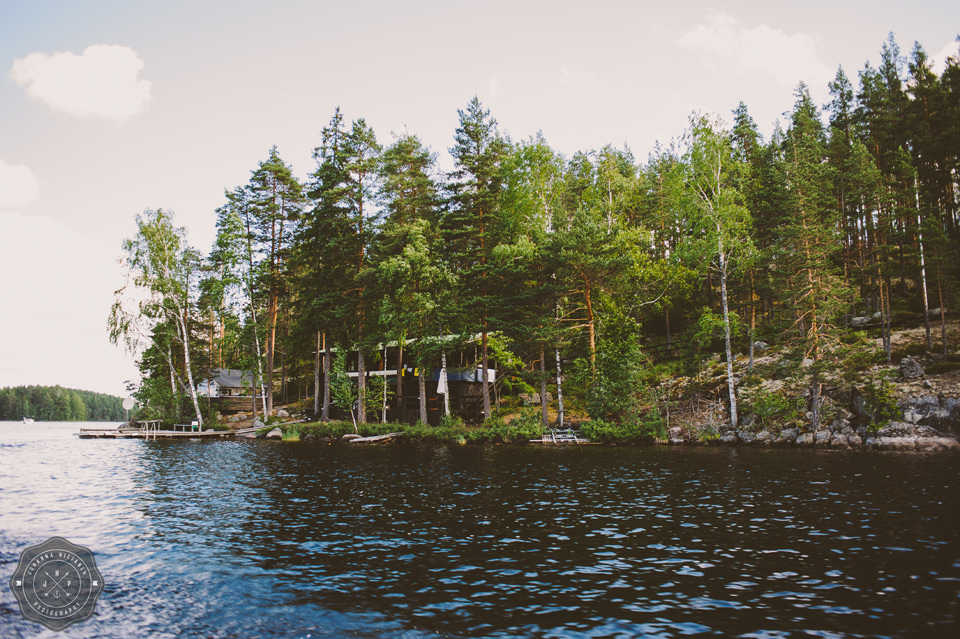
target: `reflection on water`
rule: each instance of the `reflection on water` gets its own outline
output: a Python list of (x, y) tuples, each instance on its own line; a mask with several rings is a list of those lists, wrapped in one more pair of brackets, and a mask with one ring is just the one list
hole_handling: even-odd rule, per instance
[[(758, 637), (953, 636), (960, 606), (960, 455), (704, 448), (678, 449), (387, 446), (366, 448), (277, 442), (80, 440), (71, 436), (78, 425), (0, 424), (0, 566), (11, 575), (22, 549), (56, 534), (93, 549), (107, 586), (94, 618), (63, 633), (77, 637), (186, 636), (230, 637), (421, 636), (677, 637), (691, 635)], [(21, 619), (9, 588), (0, 589), (0, 636), (34, 636), (44, 629)]]

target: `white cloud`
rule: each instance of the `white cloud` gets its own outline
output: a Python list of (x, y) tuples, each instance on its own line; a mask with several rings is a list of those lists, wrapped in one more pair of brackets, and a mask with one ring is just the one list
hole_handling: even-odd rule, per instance
[(953, 40), (947, 44), (938, 52), (930, 56), (934, 73), (941, 76), (946, 67), (946, 62), (949, 57), (958, 57), (958, 50), (959, 46), (957, 40)]
[(151, 83), (138, 77), (144, 64), (137, 53), (128, 47), (116, 45), (92, 45), (79, 56), (70, 52), (59, 52), (52, 55), (36, 52), (14, 61), (10, 74), (13, 80), (26, 88), (29, 95), (60, 111), (80, 117), (98, 117), (120, 121), (143, 112), (151, 98)]
[(827, 81), (832, 78), (833, 71), (817, 59), (821, 44), (819, 38), (801, 33), (790, 35), (779, 29), (774, 29), (764, 24), (751, 28), (740, 25), (735, 18), (724, 14), (718, 14), (709, 18), (707, 24), (702, 24), (679, 38), (679, 44), (709, 56), (708, 62), (711, 66), (726, 67), (740, 73), (762, 73), (771, 75), (783, 85), (792, 88), (801, 80), (809, 85)]
[(40, 182), (26, 165), (8, 165), (0, 158), (0, 210), (7, 210), (24, 206), (40, 198)]

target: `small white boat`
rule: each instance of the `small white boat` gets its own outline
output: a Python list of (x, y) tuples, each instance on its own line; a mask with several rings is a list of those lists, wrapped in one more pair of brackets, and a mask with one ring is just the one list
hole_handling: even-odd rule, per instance
[(23, 423), (26, 424), (34, 423), (35, 420), (31, 418), (25, 417), (23, 417), (22, 420)]

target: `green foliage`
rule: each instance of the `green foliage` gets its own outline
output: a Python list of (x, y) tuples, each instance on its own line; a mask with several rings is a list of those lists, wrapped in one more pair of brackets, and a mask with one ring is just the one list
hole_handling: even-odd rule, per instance
[(542, 415), (539, 408), (531, 407), (522, 411), (520, 416), (507, 423), (502, 431), (501, 436), (505, 442), (514, 442), (532, 440), (541, 438), (545, 431), (542, 421)]
[(756, 414), (765, 428), (774, 428), (803, 418), (803, 400), (790, 397), (782, 391), (765, 391), (759, 390), (752, 395), (750, 401), (745, 405), (745, 410)]
[(593, 419), (582, 424), (580, 430), (592, 441), (603, 443), (636, 443), (641, 441), (664, 440), (667, 435), (664, 423), (658, 415), (644, 419), (635, 418), (615, 422)]
[(941, 360), (943, 361), (936, 361), (925, 365), (925, 373), (928, 375), (937, 375), (952, 372), (960, 369), (960, 361)]
[(639, 397), (643, 389), (643, 357), (635, 337), (636, 326), (627, 318), (613, 316), (601, 326), (597, 343), (596, 361), (591, 384), (588, 380), (591, 372), (588, 360), (582, 359), (574, 363), (574, 374), (581, 379), (586, 387), (586, 403), (588, 413), (592, 419), (612, 421), (635, 420), (641, 412)]
[(41, 421), (121, 421), (124, 417), (121, 398), (83, 390), (67, 389), (57, 386), (19, 386), (0, 389), (0, 421), (18, 421), (25, 417)]
[(866, 401), (866, 409), (871, 418), (870, 429), (874, 431), (886, 425), (892, 420), (903, 417), (893, 390), (894, 386), (889, 379), (895, 374), (891, 371), (883, 371), (878, 379), (868, 381), (861, 391)]
[(450, 414), (442, 416), (438, 427), (444, 429), (462, 429), (465, 425), (463, 419), (458, 416)]
[(142, 379), (140, 385), (134, 393), (137, 404), (137, 417), (141, 419), (158, 419), (168, 423), (177, 423), (180, 419), (182, 409), (179, 396), (174, 394), (171, 388), (169, 378), (165, 379), (155, 374)]
[(913, 343), (904, 346), (893, 351), (892, 358), (894, 362), (898, 362), (905, 357), (915, 357), (924, 355), (927, 351), (927, 346), (923, 343)]
[(348, 375), (345, 368), (346, 353), (339, 352), (334, 355), (331, 368), (331, 382), (330, 380), (332, 402), (340, 408), (350, 413), (351, 417), (355, 420), (355, 413), (356, 405), (359, 395), (359, 390), (356, 384)]
[(878, 364), (882, 364), (886, 362), (886, 356), (883, 350), (870, 345), (857, 345), (857, 346), (841, 349), (837, 354), (842, 363), (841, 366), (843, 371), (842, 376), (847, 381), (854, 381), (859, 377), (858, 373), (865, 371), (872, 366)]

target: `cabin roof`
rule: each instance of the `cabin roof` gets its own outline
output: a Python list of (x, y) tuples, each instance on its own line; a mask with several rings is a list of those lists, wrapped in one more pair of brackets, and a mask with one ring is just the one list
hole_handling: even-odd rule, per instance
[(251, 387), (253, 383), (253, 375), (251, 371), (245, 371), (237, 369), (211, 369), (208, 381), (215, 382), (221, 387), (241, 388), (242, 387)]

